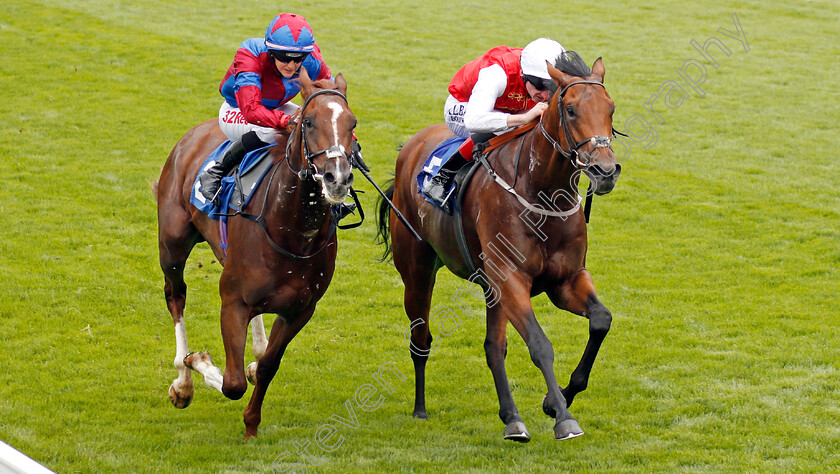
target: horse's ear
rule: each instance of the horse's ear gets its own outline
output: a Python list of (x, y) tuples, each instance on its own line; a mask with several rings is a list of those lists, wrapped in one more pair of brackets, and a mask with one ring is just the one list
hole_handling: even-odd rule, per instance
[(592, 67), (592, 73), (600, 77), (600, 81), (604, 83), (605, 73), (605, 68), (601, 57), (599, 57), (594, 63)]
[(301, 88), (302, 99), (305, 100), (312, 94), (313, 84), (305, 68), (301, 66), (299, 77)]
[(346, 95), (347, 85), (347, 83), (345, 79), (341, 73), (339, 73), (335, 78), (335, 84), (337, 88), (342, 94)]
[(551, 78), (555, 80), (560, 86), (562, 88), (566, 86), (574, 80), (573, 76), (564, 73), (558, 69), (553, 66), (550, 62), (546, 61), (547, 69), (549, 74)]

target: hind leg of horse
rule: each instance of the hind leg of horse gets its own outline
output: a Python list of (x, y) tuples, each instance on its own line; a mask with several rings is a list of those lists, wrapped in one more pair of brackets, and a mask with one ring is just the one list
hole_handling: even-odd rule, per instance
[(175, 408), (185, 408), (190, 405), (194, 394), (194, 387), (190, 370), (183, 362), (189, 351), (184, 320), (183, 311), (185, 305), (186, 287), (182, 279), (180, 284), (172, 282), (168, 277), (165, 284), (165, 293), (168, 306), (173, 319), (176, 337), (176, 354), (173, 362), (179, 376), (171, 383), (169, 390), (169, 397)]
[[(588, 271), (582, 270), (568, 282), (548, 293), (551, 300), (558, 308), (565, 309), (573, 313), (585, 316), (589, 321), (589, 337), (581, 359), (578, 365), (571, 375), (568, 386), (562, 390), (569, 406), (576, 395), (587, 388), (589, 377), (600, 347), (610, 328), (612, 319), (611, 313), (600, 301), (597, 297), (594, 284)], [(549, 416), (553, 415), (544, 403), (544, 410)]]
[(285, 351), (289, 343), (310, 319), (315, 309), (315, 305), (313, 305), (290, 321), (280, 316), (276, 317), (272, 327), (267, 349), (256, 367), (254, 382), (255, 387), (248, 405), (244, 411), (243, 418), (246, 428), (245, 440), (257, 435), (258, 427), (261, 421), (261, 410), (266, 392), (278, 369)]
[(410, 322), (409, 328), (410, 334), (409, 348), (415, 371), (415, 402), (412, 416), (421, 419), (428, 419), (425, 401), (425, 367), (432, 350), (432, 337), (429, 326), (429, 311), (432, 292), (432, 286), (419, 284), (410, 285), (406, 283), (405, 287), (404, 304), (405, 310)]
[(505, 296), (496, 307), (488, 309), (488, 320), (498, 321), (504, 319), (510, 320), (527, 345), (532, 360), (535, 365), (543, 374), (548, 392), (546, 399), (544, 403), (551, 407), (556, 414), (556, 422), (554, 427), (555, 438), (559, 440), (573, 438), (583, 434), (582, 430), (567, 408), (567, 403), (557, 383), (553, 368), (554, 356), (552, 344), (537, 321), (530, 302), (530, 294), (524, 285), (518, 285), (510, 279), (502, 292)]
[(487, 364), (492, 373), (495, 387), (500, 406), (499, 417), (505, 423), (504, 438), (512, 441), (525, 442), (530, 441), (530, 436), (514, 402), (506, 373), (505, 362), (507, 351), (507, 339), (506, 335), (507, 319), (502, 312), (488, 309), (486, 335), (484, 346)]
[(246, 369), (246, 378), (250, 383), (255, 384), (256, 371), (259, 361), (265, 353), (268, 341), (266, 336), (262, 314), (256, 316), (251, 320), (252, 340), (252, 351), (255, 358), (254, 362), (250, 363)]
[(183, 278), (184, 266), (192, 248), (189, 242), (189, 226), (178, 226), (186, 230), (177, 235), (173, 235), (170, 231), (173, 226), (167, 226), (161, 223), (161, 230), (159, 234), (159, 251), (160, 263), (165, 279), (164, 291), (167, 307), (172, 317), (176, 336), (176, 352), (174, 363), (179, 375), (172, 383), (169, 389), (169, 397), (175, 408), (186, 408), (191, 403), (194, 393), (194, 388), (190, 369), (184, 365), (184, 359), (189, 352), (184, 319), (184, 312), (187, 288)]
[(394, 263), (400, 274), (405, 285), (404, 300), (404, 308), (409, 320), (410, 341), (409, 348), (415, 371), (415, 402), (412, 416), (423, 420), (428, 418), (425, 402), (425, 369), (428, 358), (432, 351), (432, 337), (429, 326), (429, 313), (436, 272), (435, 264), (436, 258), (434, 251), (428, 244), (418, 242), (400, 225), (396, 228), (392, 227), (393, 257)]

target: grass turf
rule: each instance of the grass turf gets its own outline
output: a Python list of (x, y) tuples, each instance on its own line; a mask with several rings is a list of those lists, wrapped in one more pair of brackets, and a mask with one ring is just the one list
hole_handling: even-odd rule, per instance
[[(0, 102), (0, 150), (5, 178), (0, 206), (0, 277), (8, 285), (0, 309), (0, 438), (59, 472), (92, 471), (239, 472), (300, 467), (330, 471), (552, 471), (556, 470), (661, 471), (825, 471), (838, 469), (838, 268), (840, 261), (838, 162), (833, 148), (838, 112), (838, 5), (833, 2), (635, 2), (631, 7), (617, 2), (461, 2), (453, 13), (445, 2), (350, 1), (326, 5), (287, 1), (283, 8), (309, 17), (330, 68), (345, 74), (366, 158), (380, 182), (392, 172), (396, 146), (427, 124), (439, 122), (447, 82), (462, 64), (498, 43), (521, 47), (536, 36), (549, 35), (590, 62), (603, 55), (619, 130), (637, 113), (657, 132), (655, 145), (634, 142), (616, 191), (595, 201), (587, 265), (615, 319), (586, 390), (571, 408), (587, 435), (558, 444), (540, 407), (545, 385), (520, 338), (511, 330), (507, 365), (514, 396), (534, 439), (528, 446), (503, 442), (491, 376), (483, 360), (483, 306), (474, 300), (470, 317), (451, 334), (441, 336), (427, 371), (429, 421), (411, 420), (413, 369), (402, 337), (408, 322), (402, 310), (400, 279), (391, 265), (377, 263), (373, 223), (341, 234), (337, 273), (313, 320), (293, 342), (268, 393), (259, 439), (243, 443), (242, 401), (230, 401), (198, 382), (193, 405), (182, 412), (171, 407), (165, 392), (173, 377), (174, 338), (157, 265), (155, 205), (149, 188), (172, 146), (188, 128), (218, 112), (218, 82), (241, 39), (259, 35), (276, 10), (246, 2), (214, 2), (10, 1), (0, 11), (0, 63), (6, 100)], [(218, 320), (218, 265), (203, 245), (188, 262), (187, 328), (192, 348), (223, 355)], [(535, 312), (555, 346), (558, 379), (564, 384), (585, 345), (586, 323), (535, 297)], [(374, 412), (356, 409), (356, 429), (335, 422), (332, 415), (348, 418), (345, 402), (388, 361), (406, 375)], [(689, 42), (720, 38), (732, 55), (717, 54), (718, 69), (707, 64), (702, 98), (677, 74), (688, 59), (702, 59)], [(658, 105), (661, 123), (644, 106), (666, 81), (677, 81), (688, 95), (678, 109)], [(311, 444), (312, 461), (297, 452), (326, 422), (337, 426), (343, 444), (328, 454)], [(442, 306), (463, 282), (441, 271), (432, 308)], [(717, 29), (734, 31), (732, 13), (739, 17), (750, 51)], [(360, 182), (366, 206), (372, 210), (373, 188)]]

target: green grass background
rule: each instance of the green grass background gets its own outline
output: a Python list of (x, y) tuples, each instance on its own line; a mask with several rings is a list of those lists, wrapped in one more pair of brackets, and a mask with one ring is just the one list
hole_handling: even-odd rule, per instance
[[(382, 0), (284, 3), (135, 0), (6, 1), (0, 11), (0, 276), (5, 288), (0, 305), (0, 438), (59, 472), (265, 472), (285, 450), (292, 454), (276, 467), (342, 472), (393, 471), (827, 471), (840, 469), (840, 359), (838, 319), (840, 252), (837, 133), (840, 110), (840, 4), (828, 1), (583, 2), (426, 1), (421, 4)], [(534, 439), (525, 446), (502, 441), (491, 375), (485, 364), (483, 306), (474, 299), (462, 325), (440, 341), (427, 369), (429, 421), (412, 420), (413, 370), (402, 336), (408, 322), (402, 310), (400, 278), (391, 264), (378, 263), (372, 219), (359, 229), (341, 232), (337, 272), (314, 318), (292, 344), (268, 393), (259, 438), (244, 443), (241, 416), (247, 400), (229, 401), (197, 380), (194, 402), (186, 411), (173, 409), (165, 393), (173, 378), (174, 332), (164, 302), (157, 256), (155, 203), (149, 188), (175, 142), (194, 124), (217, 115), (219, 82), (241, 40), (259, 35), (278, 8), (307, 15), (331, 70), (345, 74), (365, 156), (380, 183), (392, 173), (396, 146), (424, 126), (441, 120), (447, 82), (462, 64), (498, 44), (521, 46), (538, 36), (550, 35), (591, 62), (603, 55), (618, 129), (668, 80), (680, 81), (676, 68), (699, 55), (688, 42), (716, 36), (731, 48), (732, 56), (717, 55), (720, 68), (707, 67), (704, 98), (691, 94), (678, 110), (659, 109), (665, 123), (654, 123), (659, 141), (649, 151), (636, 143), (615, 192), (595, 200), (587, 265), (615, 319), (586, 390), (571, 408), (587, 435), (558, 444), (540, 407), (545, 386), (522, 341), (511, 329), (507, 365), (514, 396)], [(294, 451), (335, 414), (345, 416), (344, 402), (386, 362), (394, 362), (407, 377), (375, 412), (356, 410), (359, 428), (338, 427), (345, 441), (316, 467)], [(221, 269), (203, 245), (188, 263), (187, 329), (192, 349), (208, 350), (223, 362), (217, 281)], [(534, 299), (536, 314), (555, 346), (557, 377), (563, 384), (584, 350), (586, 321), (555, 309), (543, 296)], [(446, 271), (440, 273), (433, 308), (441, 308), (462, 283)], [(750, 45), (749, 53), (716, 29), (734, 30), (731, 14), (737, 13)], [(373, 188), (357, 179), (369, 214), (374, 204)]]

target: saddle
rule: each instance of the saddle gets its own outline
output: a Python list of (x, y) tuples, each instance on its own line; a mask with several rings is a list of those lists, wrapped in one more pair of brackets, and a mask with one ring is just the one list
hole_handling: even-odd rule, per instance
[[(505, 133), (494, 137), (487, 141), (475, 144), (473, 151), (473, 160), (459, 170), (455, 177), (453, 185), (455, 189), (450, 194), (450, 200), (454, 200), (451, 204), (454, 210), (453, 215), (455, 219), (455, 234), (460, 252), (470, 272), (475, 272), (477, 268), (471, 256), (466, 240), (461, 214), (462, 205), (469, 183), (479, 167), (484, 166), (491, 175), (496, 175), (487, 160), (489, 153), (504, 144), (524, 134), (534, 128), (539, 122), (533, 121), (527, 124)], [(426, 170), (426, 165), (418, 176), (419, 190), (428, 201), (432, 202), (422, 191), (424, 182), (421, 178)], [(441, 144), (430, 156), (427, 162), (434, 160), (439, 150), (449, 139)], [(514, 169), (517, 169), (522, 143), (517, 154), (517, 162)], [(461, 138), (459, 144), (466, 140)]]
[[(223, 219), (230, 208), (240, 212), (248, 203), (252, 194), (264, 177), (272, 164), (272, 160), (267, 158), (272, 147), (277, 146), (273, 144), (247, 153), (238, 167), (234, 168), (229, 175), (222, 179), (219, 195), (219, 205), (217, 206), (203, 196), (200, 191), (200, 185), (197, 175), (190, 198), (190, 201), (196, 208), (215, 220)], [(204, 170), (211, 166), (221, 157), (231, 144), (229, 140), (223, 143), (206, 158), (200, 169)]]

